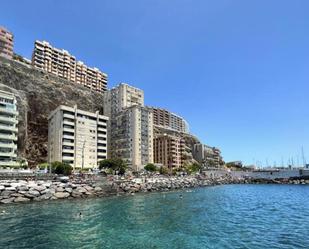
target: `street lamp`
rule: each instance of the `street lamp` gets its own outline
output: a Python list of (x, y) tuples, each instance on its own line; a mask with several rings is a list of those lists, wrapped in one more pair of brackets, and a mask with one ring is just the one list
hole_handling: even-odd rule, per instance
[(84, 164), (84, 157), (85, 143), (86, 142), (84, 139), (82, 149), (82, 168), (81, 168), (83, 172)]

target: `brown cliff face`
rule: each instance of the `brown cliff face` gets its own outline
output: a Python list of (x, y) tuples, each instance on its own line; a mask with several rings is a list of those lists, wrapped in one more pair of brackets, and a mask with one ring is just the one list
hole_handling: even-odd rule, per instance
[(11, 92), (15, 94), (17, 99), (17, 106), (19, 114), (18, 135), (18, 151), (20, 157), (25, 157), (30, 165), (34, 166), (39, 163), (47, 161), (48, 120), (48, 115), (60, 105), (65, 105), (73, 107), (75, 104), (80, 109), (94, 112), (98, 110), (102, 113), (103, 107), (103, 97), (102, 95), (82, 86), (40, 71), (28, 66), (0, 57), (0, 90)]

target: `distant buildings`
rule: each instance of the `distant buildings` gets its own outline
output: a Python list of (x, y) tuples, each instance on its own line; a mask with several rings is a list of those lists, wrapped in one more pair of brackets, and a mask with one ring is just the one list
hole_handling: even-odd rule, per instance
[(18, 113), (16, 105), (17, 104), (16, 99), (14, 95), (8, 92), (0, 91), (0, 166), (18, 166), (17, 159), (17, 134), (18, 130), (17, 126), (18, 122)]
[(114, 158), (123, 158), (133, 170), (141, 170), (148, 163), (153, 163), (153, 117), (152, 113), (148, 108), (144, 107), (144, 94), (142, 90), (122, 83), (108, 91), (104, 95), (104, 114), (110, 117), (109, 135), (110, 137), (109, 142), (109, 157)]
[(48, 143), (48, 162), (60, 161), (68, 163), (72, 165), (74, 169), (77, 168), (93, 168), (97, 167), (98, 161), (103, 160), (107, 158), (107, 123), (108, 119), (106, 116), (100, 115), (98, 112), (94, 113), (77, 109), (77, 105), (73, 108), (61, 105), (49, 115)]
[(154, 138), (154, 163), (161, 164), (171, 169), (183, 167), (183, 155), (185, 147), (185, 140), (180, 137), (175, 136), (171, 135), (163, 134), (164, 135), (159, 135)]
[(210, 167), (218, 167), (222, 166), (223, 160), (221, 155), (221, 151), (218, 148), (214, 147), (210, 147), (210, 146), (199, 143), (197, 144), (195, 144), (192, 151), (193, 157), (194, 159), (205, 166)]
[(92, 68), (87, 66), (80, 61), (77, 61), (75, 57), (65, 50), (56, 48), (51, 46), (48, 42), (44, 41), (40, 41), (36, 40), (34, 50), (32, 56), (32, 65), (36, 68), (40, 69), (53, 74), (60, 77), (68, 80), (82, 85), (95, 91), (102, 93), (107, 90), (107, 75), (96, 68)]
[(155, 126), (163, 127), (164, 128), (174, 130), (179, 132), (188, 133), (189, 131), (189, 126), (185, 119), (165, 109), (154, 107), (148, 107), (153, 113), (153, 121)]
[(12, 59), (13, 55), (13, 41), (14, 37), (12, 33), (3, 27), (0, 27), (0, 55), (4, 56), (10, 59)]

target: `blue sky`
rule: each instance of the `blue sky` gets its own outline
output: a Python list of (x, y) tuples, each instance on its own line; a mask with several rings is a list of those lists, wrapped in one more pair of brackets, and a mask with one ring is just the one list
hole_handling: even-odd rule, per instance
[(74, 1), (2, 0), (1, 6), (0, 24), (6, 27), (15, 34), (15, 52), (30, 58), (35, 39), (46, 40), (55, 46), (67, 50), (90, 66), (95, 66), (109, 74), (109, 88), (120, 82), (126, 82), (145, 90), (145, 102), (149, 105), (164, 107), (186, 118), (190, 125), (191, 132), (199, 137), (203, 143), (220, 147), (226, 161), (241, 160), (249, 164), (258, 161), (262, 164), (266, 162), (280, 164), (282, 159), (287, 163), (288, 158), (301, 159), (302, 144), (309, 161), (309, 124), (309, 1), (305, 0), (189, 0), (152, 0)]

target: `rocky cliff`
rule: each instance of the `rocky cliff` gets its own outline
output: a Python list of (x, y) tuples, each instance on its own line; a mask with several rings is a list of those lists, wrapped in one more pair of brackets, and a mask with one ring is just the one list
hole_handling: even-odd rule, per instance
[(19, 113), (18, 138), (18, 149), (20, 157), (25, 157), (32, 166), (47, 160), (48, 119), (48, 115), (61, 104), (73, 107), (76, 104), (79, 109), (91, 111), (95, 111), (99, 110), (102, 114), (103, 106), (103, 97), (102, 95), (82, 86), (43, 72), (26, 65), (0, 57), (0, 90), (11, 92), (15, 94), (18, 102), (17, 106)]

